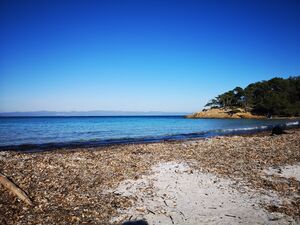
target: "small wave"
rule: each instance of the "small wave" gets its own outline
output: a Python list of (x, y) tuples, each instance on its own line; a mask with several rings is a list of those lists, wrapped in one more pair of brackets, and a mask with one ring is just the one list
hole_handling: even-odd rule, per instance
[(223, 132), (230, 132), (235, 131), (233, 132), (246, 131), (250, 131), (263, 130), (268, 129), (272, 126), (257, 126), (255, 127), (249, 127), (241, 128), (227, 129), (220, 130)]
[(288, 122), (287, 121), (286, 126), (298, 126), (299, 125), (299, 121), (294, 121), (292, 122)]

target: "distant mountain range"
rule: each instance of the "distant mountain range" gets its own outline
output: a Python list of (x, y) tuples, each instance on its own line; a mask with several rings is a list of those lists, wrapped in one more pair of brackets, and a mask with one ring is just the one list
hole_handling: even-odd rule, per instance
[(0, 112), (0, 117), (21, 117), (42, 116), (164, 116), (171, 115), (169, 116), (181, 115), (185, 115), (190, 113), (184, 112), (167, 112), (151, 111), (147, 112), (131, 111), (110, 111), (100, 110), (96, 110), (94, 111), (69, 111), (65, 112), (53, 111), (43, 111), (21, 112)]

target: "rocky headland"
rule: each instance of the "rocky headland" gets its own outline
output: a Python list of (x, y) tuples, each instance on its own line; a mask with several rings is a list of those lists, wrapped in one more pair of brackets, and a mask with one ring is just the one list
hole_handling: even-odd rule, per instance
[(233, 108), (214, 108), (212, 109), (205, 109), (200, 112), (197, 112), (193, 114), (185, 116), (187, 117), (185, 118), (190, 118), (195, 119), (199, 118), (216, 119), (264, 119), (268, 118), (266, 116), (256, 115), (252, 114), (252, 113), (241, 108), (231, 109)]

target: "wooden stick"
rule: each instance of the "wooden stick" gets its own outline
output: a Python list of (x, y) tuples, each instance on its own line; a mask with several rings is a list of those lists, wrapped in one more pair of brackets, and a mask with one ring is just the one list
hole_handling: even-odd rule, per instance
[(20, 199), (29, 205), (33, 206), (33, 204), (32, 202), (23, 190), (22, 190), (11, 181), (4, 175), (1, 172), (0, 174), (0, 182), (4, 187), (10, 191)]

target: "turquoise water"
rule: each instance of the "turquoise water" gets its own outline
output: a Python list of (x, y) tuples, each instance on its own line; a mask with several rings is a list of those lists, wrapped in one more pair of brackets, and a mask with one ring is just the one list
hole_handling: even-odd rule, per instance
[(117, 117), (28, 117), (0, 118), (0, 150), (6, 150), (10, 149), (21, 150), (40, 150), (61, 147), (86, 147), (117, 143), (148, 142), (204, 137), (237, 133), (253, 132), (258, 130), (269, 129), (273, 126), (278, 124), (299, 125), (299, 121), (285, 120), (251, 120), (241, 119), (237, 120), (233, 119), (189, 119), (179, 116), (141, 116)]

